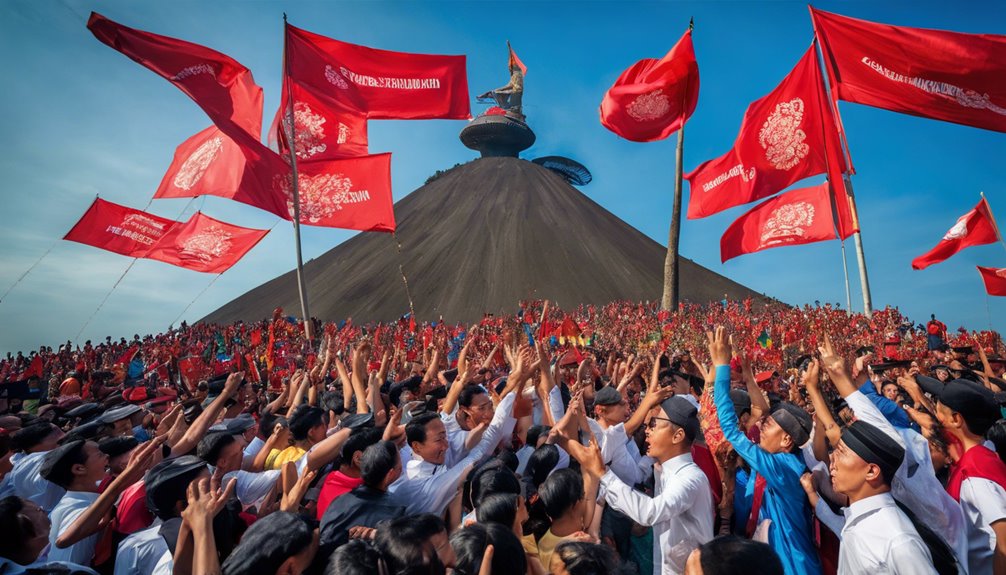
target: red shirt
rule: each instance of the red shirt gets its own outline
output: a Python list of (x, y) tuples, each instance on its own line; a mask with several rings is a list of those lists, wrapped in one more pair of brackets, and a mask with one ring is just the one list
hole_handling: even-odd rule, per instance
[(337, 470), (328, 474), (324, 481), (319, 494), (317, 506), (317, 517), (320, 522), (324, 513), (334, 500), (362, 484), (362, 478), (352, 478)]
[(127, 535), (149, 527), (154, 522), (154, 517), (146, 505), (146, 492), (144, 482), (141, 480), (125, 489), (121, 495), (117, 509), (117, 525), (116, 530)]

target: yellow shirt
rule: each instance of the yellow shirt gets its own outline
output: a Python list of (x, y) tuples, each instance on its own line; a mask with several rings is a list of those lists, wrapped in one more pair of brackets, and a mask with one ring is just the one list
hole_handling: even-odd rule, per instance
[(280, 470), (285, 463), (298, 460), (308, 452), (297, 446), (290, 446), (281, 451), (273, 449), (267, 457), (265, 465), (265, 470)]
[(566, 539), (555, 535), (549, 529), (537, 542), (538, 555), (542, 566), (549, 571), (550, 565), (551, 557), (556, 547)]

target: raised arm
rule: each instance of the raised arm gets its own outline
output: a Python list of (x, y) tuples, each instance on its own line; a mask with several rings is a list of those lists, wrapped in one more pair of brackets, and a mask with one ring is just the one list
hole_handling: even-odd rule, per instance
[(353, 367), (351, 377), (352, 385), (357, 404), (356, 413), (368, 413), (369, 411), (366, 399), (366, 391), (367, 365), (371, 349), (369, 342), (363, 341), (356, 349), (352, 359)]
[(208, 430), (217, 420), (224, 410), (226, 403), (238, 388), (244, 377), (244, 372), (234, 372), (229, 375), (225, 383), (224, 391), (198, 416), (179, 441), (171, 447), (171, 455), (182, 455), (192, 451)]

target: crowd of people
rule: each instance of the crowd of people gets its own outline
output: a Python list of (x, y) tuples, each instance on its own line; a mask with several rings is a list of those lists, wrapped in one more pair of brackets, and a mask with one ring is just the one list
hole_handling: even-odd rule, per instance
[(996, 332), (951, 331), (934, 317), (922, 326), (890, 307), (865, 317), (829, 304), (793, 307), (775, 302), (725, 301), (666, 312), (651, 304), (623, 302), (565, 310), (541, 301), (522, 302), (516, 314), (488, 315), (473, 326), (403, 317), (387, 323), (303, 323), (276, 310), (272, 318), (228, 325), (185, 324), (161, 334), (7, 354), (0, 367), (0, 573), (236, 574), (627, 574), (1006, 573), (1006, 350)]

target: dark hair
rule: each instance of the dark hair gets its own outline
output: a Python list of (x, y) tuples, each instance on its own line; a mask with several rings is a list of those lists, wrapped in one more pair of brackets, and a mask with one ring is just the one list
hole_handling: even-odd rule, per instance
[(555, 468), (560, 459), (558, 448), (554, 445), (550, 444), (546, 444), (535, 449), (530, 456), (525, 469), (525, 476), (530, 478), (534, 486), (540, 486)]
[(619, 572), (619, 562), (616, 554), (610, 547), (598, 544), (572, 541), (568, 541), (558, 545), (553, 552), (561, 558), (566, 571), (570, 575), (605, 575)]
[(450, 543), (456, 554), (455, 572), (459, 575), (478, 575), (486, 547), (492, 543), (494, 547), (491, 569), (493, 573), (514, 574), (526, 573), (527, 559), (520, 540), (510, 528), (496, 523), (484, 524), (475, 523), (454, 533), (450, 539)]
[(374, 543), (384, 560), (391, 575), (419, 574), (444, 575), (446, 570), (430, 540), (436, 534), (446, 532), (446, 527), (442, 519), (432, 514), (427, 513), (418, 515), (401, 517), (379, 524)]
[(236, 442), (236, 438), (227, 431), (211, 433), (202, 438), (197, 445), (196, 454), (199, 458), (211, 465), (216, 466), (223, 450), (230, 445)]
[(784, 571), (780, 558), (768, 544), (738, 537), (733, 535), (729, 535), (712, 539), (699, 547), (701, 569), (705, 575), (731, 575), (742, 572), (746, 575), (783, 575)]
[(369, 543), (359, 539), (354, 539), (336, 549), (327, 564), (324, 575), (374, 575), (379, 572), (380, 553)]
[(313, 428), (325, 423), (326, 412), (320, 408), (308, 405), (301, 405), (296, 408), (289, 419), (289, 428), (291, 436), (294, 441), (301, 441), (307, 439), (309, 431)]
[(503, 463), (504, 467), (515, 473), (519, 465), (519, 461), (515, 453), (510, 449), (504, 449), (497, 454), (496, 458)]
[(340, 392), (328, 391), (323, 393), (320, 397), (319, 405), (327, 411), (331, 411), (336, 415), (342, 415), (345, 411), (343, 395)]
[(395, 466), (399, 457), (398, 451), (394, 443), (389, 441), (379, 441), (364, 450), (360, 463), (360, 473), (364, 484), (374, 489), (384, 480), (387, 475)]
[(478, 522), (483, 524), (496, 523), (500, 524), (512, 529), (516, 520), (519, 504), (517, 499), (521, 496), (507, 493), (495, 493), (487, 496), (483, 498), (476, 510), (476, 517)]
[(580, 473), (568, 468), (564, 468), (557, 471), (548, 477), (540, 487), (538, 493), (539, 497), (544, 504), (546, 513), (554, 521), (572, 509), (585, 496), (583, 480)]
[(521, 491), (520, 481), (514, 473), (497, 461), (493, 464), (488, 465), (476, 473), (472, 480), (470, 499), (473, 507), (479, 507), (486, 496), (498, 493), (504, 493), (520, 495)]
[(993, 443), (996, 452), (1001, 460), (1006, 464), (1006, 419), (999, 419), (986, 433), (986, 438)]
[(0, 538), (0, 557), (11, 559), (21, 558), (21, 554), (25, 552), (25, 543), (34, 537), (41, 534), (36, 533), (34, 527), (30, 521), (22, 512), (24, 508), (24, 501), (15, 495), (0, 499), (0, 523), (5, 529), (5, 536)]
[(222, 564), (223, 575), (254, 575), (260, 573), (275, 573), (288, 558), (302, 552), (311, 545), (313, 538), (313, 530), (299, 515), (288, 512), (278, 511), (265, 516), (254, 523), (244, 534), (240, 542)]
[(370, 446), (381, 440), (383, 432), (383, 430), (378, 428), (371, 427), (367, 428), (363, 428), (353, 431), (343, 446), (340, 453), (340, 465), (345, 464), (351, 465), (353, 456), (356, 452), (363, 452)]
[[(54, 465), (45, 477), (49, 481), (61, 487), (66, 488), (71, 484), (74, 478), (72, 468), (74, 465), (83, 464), (87, 461), (87, 456), (84, 448), (87, 443), (87, 440), (76, 440), (72, 443), (77, 445), (68, 451), (61, 457), (57, 465)], [(50, 455), (55, 452), (49, 452)]]
[(543, 434), (547, 436), (550, 431), (550, 427), (543, 425), (532, 425), (526, 433), (526, 446), (532, 447), (532, 450), (536, 449), (538, 441)]
[(426, 425), (435, 420), (439, 419), (438, 413), (423, 413), (411, 419), (405, 427), (407, 442), (410, 445), (415, 442), (422, 443), (426, 441)]
[(276, 423), (281, 419), (277, 414), (264, 410), (260, 413), (259, 420), (259, 428), (258, 433), (262, 435), (266, 440), (272, 435)]
[(11, 447), (14, 451), (25, 452), (39, 444), (59, 430), (56, 426), (48, 422), (43, 423), (37, 423), (23, 428), (15, 432), (11, 437)]
[(486, 391), (481, 387), (477, 385), (471, 385), (464, 388), (461, 392), (458, 398), (458, 404), (462, 407), (467, 408), (471, 406), (475, 396), (486, 393)]

